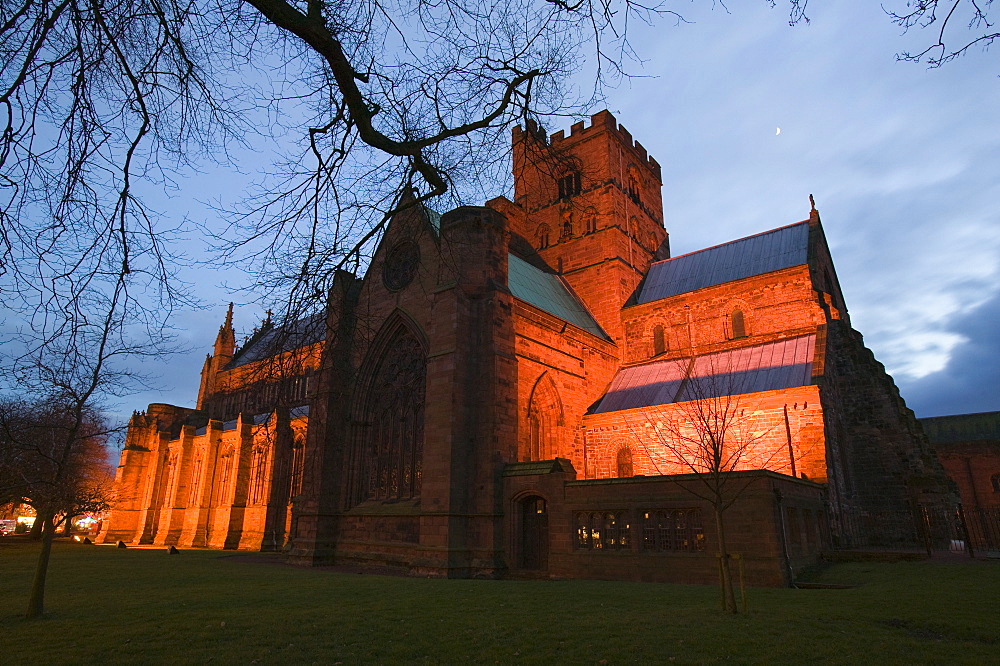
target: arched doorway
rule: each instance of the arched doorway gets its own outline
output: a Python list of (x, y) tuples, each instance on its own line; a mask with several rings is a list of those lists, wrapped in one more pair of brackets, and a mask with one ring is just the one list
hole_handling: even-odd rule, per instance
[(532, 495), (519, 501), (520, 524), (520, 541), (518, 551), (518, 568), (529, 570), (543, 570), (547, 568), (548, 543), (548, 525), (547, 502), (541, 497)]

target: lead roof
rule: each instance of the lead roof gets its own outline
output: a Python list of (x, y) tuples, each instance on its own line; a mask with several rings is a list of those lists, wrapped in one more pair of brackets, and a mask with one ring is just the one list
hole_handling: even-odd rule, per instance
[(273, 326), (263, 331), (259, 331), (237, 352), (226, 368), (233, 368), (272, 357), (281, 353), (290, 351), (323, 341), (325, 337), (325, 313), (321, 312), (282, 326)]
[(565, 321), (575, 325), (603, 339), (610, 339), (561, 277), (541, 270), (513, 254), (509, 254), (508, 271), (508, 286), (513, 296)]
[(815, 333), (784, 340), (693, 357), (651, 362), (621, 369), (614, 377), (608, 390), (592, 413), (604, 413), (728, 395), (746, 394), (809, 385), (812, 381), (812, 364), (815, 348)]
[(637, 302), (644, 303), (727, 282), (746, 278), (806, 263), (808, 255), (809, 222), (805, 221), (658, 262), (653, 263), (641, 287)]

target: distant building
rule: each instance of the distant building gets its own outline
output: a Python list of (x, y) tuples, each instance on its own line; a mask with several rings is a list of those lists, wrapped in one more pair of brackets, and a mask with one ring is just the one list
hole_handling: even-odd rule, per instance
[(754, 435), (734, 474), (741, 490), (727, 516), (732, 551), (744, 553), (752, 582), (782, 585), (836, 536), (845, 517), (939, 502), (950, 492), (947, 479), (891, 379), (853, 330), (815, 206), (807, 220), (672, 259), (663, 220), (660, 165), (605, 111), (549, 137), (534, 125), (513, 130), (515, 196), (439, 214), (413, 206), (393, 218), (365, 275), (338, 274), (322, 317), (277, 327), (268, 321), (238, 350), (230, 310), (203, 371), (197, 410), (156, 404), (133, 417), (117, 478), (125, 496), (106, 525), (105, 540), (250, 549), (286, 548), (294, 561), (393, 566), (418, 574), (445, 576), (531, 575), (706, 582), (717, 574), (715, 517), (691, 470), (670, 447), (677, 428), (693, 427), (690, 405), (720, 399), (739, 406), (740, 427)]
[(923, 418), (919, 420), (948, 475), (958, 486), (964, 509), (1000, 508), (1000, 412), (981, 413)]

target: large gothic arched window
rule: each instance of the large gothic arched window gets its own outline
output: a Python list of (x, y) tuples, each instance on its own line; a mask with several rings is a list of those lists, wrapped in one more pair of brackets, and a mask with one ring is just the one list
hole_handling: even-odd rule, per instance
[(374, 370), (364, 407), (364, 421), (359, 444), (359, 501), (419, 498), (421, 487), (426, 366), (426, 356), (418, 340), (405, 329), (401, 330), (385, 348), (384, 356)]

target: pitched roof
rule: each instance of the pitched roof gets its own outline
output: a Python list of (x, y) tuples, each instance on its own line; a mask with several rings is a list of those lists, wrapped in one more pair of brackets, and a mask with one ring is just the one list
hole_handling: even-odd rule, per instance
[(508, 271), (508, 286), (513, 296), (561, 319), (604, 339), (610, 339), (561, 277), (541, 270), (513, 254), (509, 254)]
[(944, 443), (990, 440), (1000, 441), (1000, 411), (925, 418), (918, 419), (929, 439), (935, 444)]
[(805, 221), (727, 243), (658, 262), (652, 264), (638, 296), (638, 303), (644, 303), (719, 284), (806, 263), (808, 250), (809, 222)]
[(700, 356), (653, 362), (621, 369), (614, 377), (608, 390), (592, 413), (601, 413), (731, 395), (744, 394), (809, 385), (812, 381), (812, 364), (815, 347), (815, 333), (804, 336)]
[(322, 312), (282, 326), (273, 326), (257, 333), (237, 352), (226, 368), (234, 368), (319, 342), (325, 338), (325, 324), (326, 314)]

